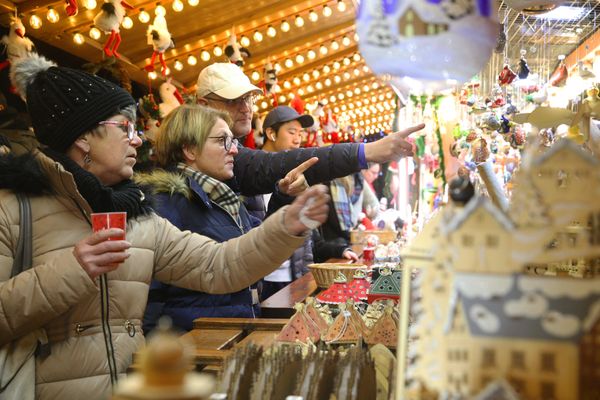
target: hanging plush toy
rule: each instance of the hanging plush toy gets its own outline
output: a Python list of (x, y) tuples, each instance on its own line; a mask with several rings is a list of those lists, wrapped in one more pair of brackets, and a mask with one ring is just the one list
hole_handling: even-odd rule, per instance
[(273, 107), (277, 107), (278, 105), (276, 93), (280, 91), (277, 81), (277, 73), (271, 62), (267, 61), (264, 68), (264, 76), (263, 81), (258, 85), (263, 88), (263, 91), (265, 97), (269, 96), (272, 97), (272, 103)]
[(521, 50), (521, 56), (519, 64), (518, 73), (519, 80), (520, 79), (526, 79), (529, 75), (530, 71), (525, 58), (524, 58), (526, 54), (526, 50)]
[(339, 143), (339, 127), (337, 117), (332, 112), (329, 108), (324, 112), (324, 116), (320, 117), (320, 122), (323, 132), (327, 136), (327, 140), (333, 143)]
[(25, 28), (21, 21), (18, 17), (11, 17), (11, 21), (8, 35), (3, 36), (1, 40), (4, 45), (5, 45), (7, 54), (7, 60), (1, 63), (0, 64), (0, 70), (5, 68), (19, 59), (27, 57), (30, 53), (34, 51), (34, 44), (29, 38), (25, 37)]
[(66, 0), (65, 11), (68, 17), (76, 16), (78, 13), (78, 5), (76, 0)]
[(162, 101), (159, 105), (159, 108), (161, 119), (163, 119), (175, 108), (179, 106), (184, 103), (184, 99), (176, 87), (172, 84), (170, 79), (161, 84), (159, 91), (160, 97)]
[(559, 66), (555, 72), (552, 75), (549, 80), (549, 84), (552, 86), (561, 87), (559, 86), (564, 86), (568, 77), (568, 70), (564, 62), (564, 59), (562, 59)]
[(109, 57), (113, 56), (120, 59), (120, 54), (118, 53), (118, 49), (121, 42), (120, 27), (126, 13), (126, 9), (132, 10), (134, 7), (121, 0), (108, 0), (102, 5), (100, 13), (96, 15), (93, 21), (95, 26), (106, 34), (110, 34), (110, 35), (103, 48), (104, 53)]
[(505, 64), (505, 65), (498, 77), (498, 81), (500, 85), (508, 85), (512, 83), (515, 79), (517, 75), (513, 72), (508, 64)]
[(229, 38), (228, 43), (224, 50), (224, 51), (230, 62), (242, 67), (244, 63), (245, 58), (249, 58), (251, 55), (248, 49), (244, 47), (240, 46), (237, 40), (235, 32), (233, 32)]
[(165, 17), (161, 15), (156, 15), (152, 24), (148, 26), (147, 33), (147, 43), (153, 46), (153, 53), (150, 61), (148, 65), (146, 65), (145, 70), (149, 71), (154, 71), (154, 65), (157, 54), (161, 65), (161, 74), (166, 77), (167, 73), (167, 66), (164, 57), (164, 51), (175, 46), (167, 26), (167, 22)]

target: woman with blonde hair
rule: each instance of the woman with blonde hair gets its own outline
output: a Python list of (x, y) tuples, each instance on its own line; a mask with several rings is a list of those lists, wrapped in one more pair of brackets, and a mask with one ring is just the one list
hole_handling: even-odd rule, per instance
[[(236, 194), (226, 183), (233, 177), (233, 166), (238, 144), (230, 129), (231, 120), (226, 113), (198, 105), (182, 105), (171, 112), (163, 122), (155, 146), (157, 157), (164, 170), (157, 170), (150, 174), (136, 177), (138, 182), (150, 188), (157, 213), (182, 230), (189, 230), (209, 237), (219, 242), (240, 236), (259, 225), (260, 221), (250, 215)], [(260, 311), (255, 284), (240, 290), (218, 295), (186, 289), (157, 282), (152, 283), (144, 323), (145, 330), (152, 329), (161, 315), (170, 316), (175, 326), (184, 330), (192, 330), (193, 319), (201, 317), (256, 317)]]

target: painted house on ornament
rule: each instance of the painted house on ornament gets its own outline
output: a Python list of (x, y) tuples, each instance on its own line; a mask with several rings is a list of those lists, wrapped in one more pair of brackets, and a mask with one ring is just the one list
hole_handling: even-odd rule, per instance
[(426, 1), (422, 1), (416, 0), (410, 3), (405, 11), (403, 12), (398, 20), (398, 30), (401, 36), (407, 37), (436, 35), (447, 31), (449, 24), (448, 18), (443, 12), (440, 7)]
[(464, 273), (457, 273), (445, 332), (447, 365), (444, 389), (441, 393), (453, 398), (472, 398), (484, 390), (490, 383), (503, 379), (508, 383), (521, 399), (549, 399), (564, 400), (600, 398), (600, 371), (597, 367), (600, 354), (600, 281), (565, 278), (538, 277), (523, 275), (499, 275)]

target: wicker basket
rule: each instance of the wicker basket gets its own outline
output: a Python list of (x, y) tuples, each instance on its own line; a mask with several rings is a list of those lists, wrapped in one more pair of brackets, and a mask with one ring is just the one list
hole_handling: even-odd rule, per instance
[(311, 264), (308, 266), (318, 286), (322, 288), (329, 288), (340, 271), (346, 276), (348, 282), (353, 280), (354, 273), (359, 269), (367, 269), (368, 267), (363, 264), (326, 263), (322, 263), (318, 264)]

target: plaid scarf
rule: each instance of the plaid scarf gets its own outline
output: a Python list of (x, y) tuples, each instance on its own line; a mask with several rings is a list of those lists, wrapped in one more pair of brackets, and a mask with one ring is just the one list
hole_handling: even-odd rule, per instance
[(207, 194), (211, 200), (217, 204), (233, 217), (238, 224), (240, 223), (240, 215), (239, 210), (241, 205), (241, 201), (231, 188), (224, 183), (201, 172), (197, 171), (182, 163), (177, 163), (177, 169), (185, 175), (196, 181)]
[(338, 178), (330, 182), (330, 193), (337, 216), (340, 227), (342, 231), (349, 231), (352, 229), (351, 208), (350, 201), (345, 187)]

